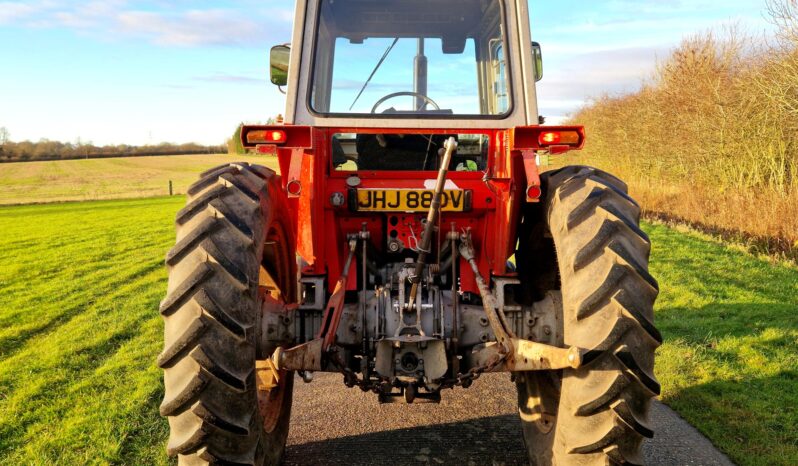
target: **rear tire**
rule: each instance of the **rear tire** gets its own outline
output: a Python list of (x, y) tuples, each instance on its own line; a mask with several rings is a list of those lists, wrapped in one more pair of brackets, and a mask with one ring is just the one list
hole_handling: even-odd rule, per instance
[[(288, 303), (296, 301), (295, 258), (286, 200), (278, 176), (267, 168), (245, 164), (230, 164), (208, 171), (189, 189), (187, 206), (177, 214), (177, 244), (167, 255), (166, 261), (169, 272), (168, 292), (159, 309), (165, 321), (165, 348), (157, 360), (164, 372), (165, 396), (159, 412), (169, 420), (170, 434), (167, 450), (182, 465), (217, 464), (264, 465), (280, 464), (288, 433), (294, 373), (281, 374), (275, 387), (265, 393), (256, 376), (257, 360), (266, 360), (275, 348), (258, 348), (262, 303), (266, 295), (276, 296)], [(265, 286), (264, 277), (269, 277), (269, 286)]]
[[(659, 394), (660, 387), (653, 374), (654, 352), (663, 340), (653, 324), (653, 306), (658, 293), (658, 283), (648, 272), (650, 241), (639, 227), (640, 207), (628, 196), (626, 185), (613, 176), (593, 168), (577, 166), (543, 174), (542, 181), (546, 199), (538, 210), (530, 210), (520, 231), (537, 234), (533, 225), (542, 223), (554, 246), (562, 296), (562, 344), (589, 349), (582, 368), (517, 374), (518, 399), (524, 437), (531, 465), (573, 465), (642, 464), (642, 441), (654, 435), (647, 423), (651, 398)], [(537, 237), (524, 237), (519, 248), (519, 270), (521, 277), (550, 276), (553, 271), (535, 270), (549, 266), (545, 253), (541, 262), (534, 259), (548, 240)]]

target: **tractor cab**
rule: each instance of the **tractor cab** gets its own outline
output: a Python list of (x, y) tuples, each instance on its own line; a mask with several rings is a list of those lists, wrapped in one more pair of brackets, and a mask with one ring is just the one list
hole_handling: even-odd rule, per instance
[(318, 18), (318, 31), (310, 62), (312, 71), (307, 103), (308, 109), (316, 116), (328, 117), (335, 115), (342, 117), (436, 119), (469, 116), (473, 118), (505, 116), (510, 110), (509, 87), (504, 50), (505, 46), (502, 7), (498, 0), (487, 1), (409, 2), (384, 3), (366, 2), (321, 2)]
[[(271, 53), (271, 82), (287, 89), (286, 123), (319, 127), (356, 127), (361, 131), (336, 133), (330, 136), (332, 169), (338, 171), (382, 170), (391, 171), (436, 171), (439, 167), (438, 153), (452, 131), (441, 134), (413, 131), (424, 127), (468, 130), (454, 135), (460, 145), (450, 168), (455, 171), (486, 171), (488, 161), (489, 134), (475, 134), (469, 130), (505, 128), (539, 123), (534, 84), (543, 74), (540, 47), (529, 40), (526, 5), (500, 0), (449, 0), (430, 2), (411, 0), (388, 2), (364, 0), (342, 1), (311, 1), (298, 5), (295, 31), (293, 45), (274, 46)], [(369, 131), (364, 128), (402, 129), (396, 133)]]
[(310, 0), (299, 2), (295, 20), (297, 25), (291, 46), (276, 46), (272, 52), (272, 83), (287, 87), (286, 123), (321, 127), (355, 125), (363, 127), (427, 128), (504, 128), (538, 123), (534, 83), (542, 75), (539, 48), (531, 42), (525, 2), (508, 2), (504, 0), (381, 1), (367, 0)]

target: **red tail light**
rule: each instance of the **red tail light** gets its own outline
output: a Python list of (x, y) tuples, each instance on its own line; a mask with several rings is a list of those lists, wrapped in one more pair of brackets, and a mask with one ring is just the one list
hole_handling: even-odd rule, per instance
[(282, 144), (286, 142), (287, 138), (285, 131), (279, 130), (258, 130), (256, 131), (251, 131), (247, 133), (246, 138), (247, 142), (251, 144)]
[(583, 126), (524, 126), (510, 129), (511, 141), (511, 148), (515, 150), (544, 150), (552, 154), (557, 154), (567, 152), (571, 150), (578, 150), (583, 148), (585, 141), (585, 131)]
[(289, 181), (286, 187), (286, 190), (291, 197), (297, 197), (301, 194), (302, 190), (302, 185), (300, 181), (296, 180)]
[(540, 186), (538, 186), (532, 185), (534, 186), (529, 186), (526, 192), (527, 197), (527, 201), (531, 201), (540, 199), (542, 195), (542, 190)]
[(543, 147), (554, 145), (562, 145), (575, 146), (580, 144), (580, 140), (581, 138), (579, 132), (575, 131), (545, 131), (540, 134), (538, 143)]
[(309, 149), (313, 147), (312, 128), (305, 126), (264, 126), (260, 125), (256, 126), (251, 126), (245, 125), (241, 127), (241, 141), (244, 148), (259, 150), (259, 146), (265, 145), (270, 147), (269, 151), (274, 151), (276, 145), (283, 149), (305, 148)]

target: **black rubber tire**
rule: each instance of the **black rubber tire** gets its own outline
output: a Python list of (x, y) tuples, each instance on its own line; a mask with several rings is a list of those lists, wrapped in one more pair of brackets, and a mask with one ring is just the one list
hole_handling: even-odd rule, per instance
[[(661, 391), (653, 373), (655, 351), (663, 339), (653, 324), (653, 306), (658, 294), (658, 283), (648, 272), (650, 240), (639, 227), (640, 207), (628, 196), (626, 185), (614, 176), (593, 168), (574, 166), (543, 174), (544, 201), (537, 213), (530, 211), (520, 231), (535, 233), (532, 223), (542, 223), (555, 248), (563, 306), (561, 319), (562, 343), (590, 350), (581, 369), (523, 373), (516, 376), (524, 438), (531, 464), (567, 466), (573, 465), (642, 464), (642, 441), (654, 435), (647, 422), (651, 399)], [(544, 254), (541, 262), (534, 262), (534, 253), (541, 253), (547, 239), (523, 238), (519, 250), (521, 276), (547, 276), (545, 269), (532, 274), (531, 269), (551, 267)]]
[[(202, 174), (200, 180), (189, 188), (187, 205), (176, 215), (177, 244), (167, 255), (166, 262), (169, 272), (168, 292), (159, 309), (165, 321), (165, 348), (157, 363), (164, 370), (165, 396), (159, 412), (168, 419), (171, 430), (167, 450), (181, 465), (230, 464), (252, 465), (279, 464), (283, 455), (288, 432), (293, 385), (292, 372), (285, 381), (279, 420), (272, 432), (265, 432), (259, 409), (255, 371), (258, 348), (262, 298), (259, 293), (259, 278), (267, 236), (279, 229), (287, 240), (286, 255), (294, 260), (293, 234), (285, 223), (289, 217), (279, 177), (265, 167), (238, 163), (218, 167)], [(295, 296), (295, 264), (282, 265), (281, 291), (287, 296)], [(275, 264), (262, 263), (266, 268)]]

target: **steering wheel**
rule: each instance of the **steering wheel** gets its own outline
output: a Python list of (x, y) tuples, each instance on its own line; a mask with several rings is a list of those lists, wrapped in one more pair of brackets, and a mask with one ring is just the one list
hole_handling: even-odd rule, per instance
[[(417, 97), (423, 99), (427, 103), (433, 106), (436, 110), (440, 110), (439, 105), (433, 100), (427, 96), (417, 92), (409, 91), (403, 91), (390, 94), (383, 97), (375, 103), (371, 111), (372, 114), (375, 114), (379, 106), (388, 100), (398, 97), (405, 96)], [(417, 111), (422, 109), (418, 108)]]

